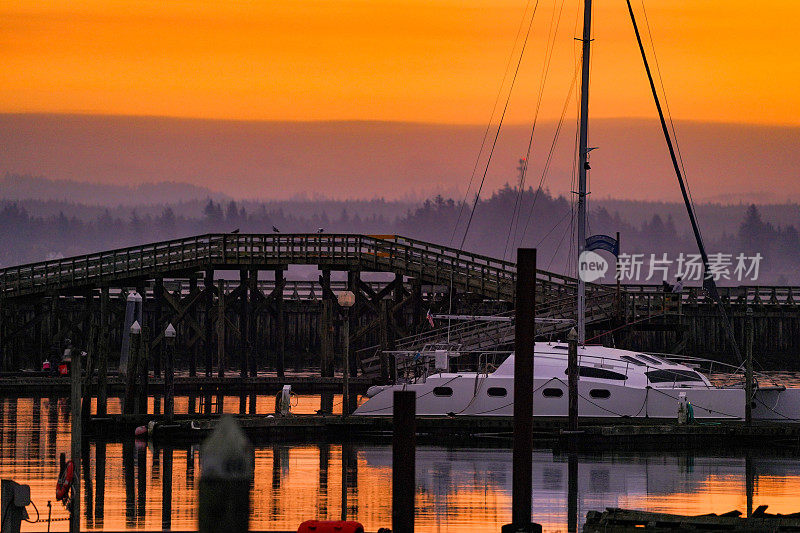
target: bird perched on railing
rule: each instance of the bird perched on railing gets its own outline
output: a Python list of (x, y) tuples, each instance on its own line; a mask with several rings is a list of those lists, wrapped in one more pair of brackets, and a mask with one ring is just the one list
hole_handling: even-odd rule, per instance
[(272, 231), (275, 233), (280, 233), (280, 231), (277, 227), (273, 225), (272, 227)]
[(317, 233), (320, 234), (324, 232), (324, 228), (318, 228)]

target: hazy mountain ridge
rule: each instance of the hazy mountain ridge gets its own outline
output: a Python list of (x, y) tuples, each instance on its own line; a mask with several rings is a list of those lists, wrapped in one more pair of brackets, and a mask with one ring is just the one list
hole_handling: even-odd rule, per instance
[[(238, 200), (289, 199), (303, 194), (310, 198), (374, 198), (423, 200), (437, 194), (457, 198), (463, 195), (473, 170), (486, 126), (387, 122), (258, 122), (123, 116), (0, 114), (0, 172), (43, 176), (52, 179), (133, 186), (143, 182), (182, 182), (224, 193)], [(760, 190), (758, 202), (800, 201), (800, 151), (796, 149), (800, 127), (687, 122), (675, 122), (688, 177), (696, 200), (750, 201), (748, 195)], [(680, 201), (680, 196), (658, 123), (650, 119), (596, 119), (591, 123), (590, 142), (599, 149), (592, 152), (591, 198), (621, 198), (656, 201)], [(504, 125), (487, 176), (485, 190), (495, 190), (517, 180), (517, 160), (526, 152), (531, 131), (528, 125)], [(574, 124), (567, 120), (555, 149), (552, 166), (542, 185), (557, 194), (569, 194), (573, 167)], [(555, 130), (555, 122), (537, 124), (527, 183), (537, 187)], [(481, 177), (486, 157), (477, 165)]]
[(231, 198), (225, 194), (192, 184), (169, 181), (143, 183), (136, 185), (125, 185), (49, 179), (45, 177), (7, 173), (0, 181), (0, 199), (9, 200), (37, 200), (88, 205), (111, 206), (123, 205), (128, 206), (175, 203), (206, 198), (225, 200)]

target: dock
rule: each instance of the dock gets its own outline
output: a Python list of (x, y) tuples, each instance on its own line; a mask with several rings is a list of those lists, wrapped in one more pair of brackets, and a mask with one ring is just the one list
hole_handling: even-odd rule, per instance
[[(601, 419), (581, 420), (581, 429), (576, 432), (567, 431), (567, 420), (563, 418), (536, 418), (533, 425), (534, 441), (538, 447), (580, 451), (638, 451), (760, 448), (768, 441), (771, 446), (787, 449), (800, 449), (800, 423), (759, 422), (748, 426), (745, 422), (725, 421), (680, 425), (663, 420), (608, 420)], [(284, 417), (265, 415), (238, 415), (237, 420), (248, 437), (255, 442), (285, 442), (363, 440), (390, 442), (393, 430), (393, 417), (321, 415), (296, 415)], [(136, 427), (154, 423), (151, 440), (166, 444), (199, 442), (211, 432), (220, 415), (176, 415), (172, 423), (166, 423), (162, 415), (116, 415), (104, 417), (93, 417), (85, 425), (86, 437), (115, 440), (131, 438)], [(416, 431), (419, 442), (454, 444), (472, 443), (483, 446), (511, 447), (513, 431), (513, 417), (426, 417), (417, 417)]]

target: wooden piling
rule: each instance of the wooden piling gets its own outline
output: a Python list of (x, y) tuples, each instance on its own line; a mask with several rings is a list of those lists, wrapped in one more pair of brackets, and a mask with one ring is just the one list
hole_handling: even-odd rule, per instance
[(7, 370), (8, 367), (6, 357), (6, 347), (5, 322), (4, 318), (5, 310), (5, 305), (4, 298), (0, 295), (0, 370)]
[(250, 311), (248, 323), (248, 342), (249, 371), (251, 377), (257, 377), (259, 361), (257, 344), (258, 334), (258, 330), (257, 326), (258, 318), (257, 308), (253, 300), (254, 294), (258, 289), (258, 269), (250, 270), (249, 278), (250, 304)]
[(752, 425), (752, 405), (754, 396), (753, 389), (753, 349), (754, 325), (753, 310), (749, 306), (746, 311), (745, 338), (746, 365), (745, 402), (745, 420), (748, 425)]
[(100, 288), (100, 335), (98, 345), (98, 369), (97, 416), (105, 416), (107, 413), (107, 404), (108, 392), (107, 388), (108, 376), (109, 334), (109, 289), (106, 285)]
[(342, 415), (345, 417), (350, 414), (350, 398), (349, 391), (350, 361), (349, 322), (350, 308), (344, 308), (344, 344), (342, 356), (343, 365), (342, 380), (343, 385), (342, 398)]
[(393, 431), (392, 462), (392, 529), (394, 533), (414, 533), (415, 497), (415, 471), (416, 423), (416, 393), (412, 391), (403, 391), (395, 390), (393, 398)]
[(165, 330), (164, 337), (166, 345), (165, 350), (164, 383), (164, 412), (167, 422), (172, 422), (174, 417), (174, 363), (175, 353), (176, 331), (171, 322)]
[(321, 359), (320, 364), (320, 373), (322, 377), (333, 377), (334, 341), (333, 306), (333, 301), (327, 298), (323, 298), (320, 319), (320, 345), (321, 343), (320, 355)]
[(83, 383), (82, 420), (88, 420), (91, 415), (91, 403), (94, 388), (93, 383), (93, 376), (97, 362), (97, 341), (98, 333), (97, 322), (94, 315), (94, 291), (89, 291), (86, 295), (85, 308), (87, 316), (88, 329), (87, 342), (85, 343), (87, 355), (86, 359), (85, 372), (86, 375)]
[(533, 407), (533, 377), (535, 334), (536, 273), (536, 249), (520, 248), (517, 255), (516, 289), (515, 348), (514, 371), (514, 407), (512, 501), (512, 523), (502, 527), (503, 531), (541, 531), (541, 526), (531, 523), (532, 495), (532, 467), (533, 433), (532, 421)]
[(71, 413), (71, 457), (74, 467), (74, 480), (72, 488), (70, 522), (70, 533), (80, 533), (81, 529), (80, 504), (81, 445), (82, 441), (81, 392), (82, 368), (80, 351), (74, 348), (71, 354), (70, 374), (71, 378), (71, 397), (70, 401)]
[[(285, 338), (286, 334), (285, 315), (283, 296), (282, 289), (277, 296), (274, 303), (276, 312), (277, 322), (276, 326), (277, 338), (276, 371), (279, 378), (285, 377)], [(283, 269), (275, 269), (275, 281), (276, 287), (281, 287), (284, 282), (284, 273)]]
[(218, 377), (225, 378), (225, 368), (226, 364), (225, 353), (226, 329), (225, 300), (224, 282), (221, 278), (218, 282), (217, 320), (217, 349), (218, 371)]
[(249, 335), (250, 331), (249, 324), (249, 292), (248, 269), (240, 269), (240, 294), (239, 319), (240, 341), (240, 377), (244, 378), (248, 377), (248, 370), (250, 342)]
[(569, 420), (568, 425), (570, 431), (576, 431), (578, 428), (578, 384), (579, 380), (578, 363), (578, 336), (575, 328), (572, 328), (567, 335), (568, 347), (568, 365), (567, 369), (568, 373), (568, 416)]
[(141, 326), (135, 320), (130, 329), (130, 352), (128, 360), (128, 371), (125, 376), (126, 381), (123, 402), (123, 414), (132, 414), (136, 411), (135, 407), (136, 399), (136, 393), (137, 371), (140, 353), (141, 341)]
[[(153, 303), (152, 307), (153, 319), (153, 327), (155, 332), (162, 332), (162, 311), (165, 291), (163, 277), (158, 277), (154, 279), (153, 294)], [(164, 351), (164, 343), (159, 343), (151, 355), (154, 378), (160, 377)], [(178, 296), (178, 301), (181, 299)]]
[(387, 383), (389, 380), (389, 367), (388, 358), (386, 352), (392, 349), (389, 337), (390, 311), (390, 302), (386, 300), (381, 300), (379, 306), (379, 324), (380, 330), (379, 334), (380, 340), (380, 378), (382, 383)]
[(568, 456), (568, 481), (567, 514), (567, 529), (568, 533), (577, 533), (578, 529), (578, 494), (579, 490), (578, 481), (578, 458), (575, 450), (571, 450)]
[[(199, 351), (200, 339), (197, 335), (191, 347), (191, 352), (189, 355), (189, 377), (196, 377), (197, 369), (197, 363)], [(198, 289), (196, 274), (192, 274), (189, 278), (189, 295), (195, 295)], [(191, 322), (198, 323), (198, 306), (196, 302), (192, 307), (192, 308), (189, 314)]]
[(214, 315), (213, 310), (214, 274), (214, 270), (206, 270), (204, 277), (204, 294), (205, 298), (204, 321), (205, 343), (204, 341), (205, 357), (205, 377), (211, 377), (212, 373), (214, 348), (212, 343), (213, 335), (213, 325)]
[[(351, 344), (349, 335), (358, 331), (358, 327), (360, 310), (361, 305), (357, 296), (354, 304), (349, 310), (346, 317), (348, 324), (347, 336), (346, 338), (347, 346), (348, 370), (350, 377), (355, 377), (357, 369), (357, 362), (355, 358), (355, 353)], [(352, 270), (348, 272), (348, 288), (354, 295), (358, 295), (360, 290), (359, 283), (361, 280), (361, 272)]]
[(150, 353), (150, 332), (149, 327), (142, 327), (140, 350), (138, 365), (138, 379), (137, 390), (138, 394), (137, 411), (140, 414), (147, 414), (148, 410), (149, 382), (149, 362), (151, 358)]

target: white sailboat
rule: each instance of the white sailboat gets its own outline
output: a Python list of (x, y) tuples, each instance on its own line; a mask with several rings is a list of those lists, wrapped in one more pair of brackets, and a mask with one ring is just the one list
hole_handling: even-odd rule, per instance
[[(585, 327), (585, 282), (579, 275), (577, 283), (577, 315), (579, 416), (591, 418), (654, 418), (675, 419), (681, 409), (693, 412), (693, 418), (739, 420), (745, 418), (746, 392), (744, 386), (722, 387), (713, 385), (709, 379), (691, 366), (649, 354), (586, 344)], [(462, 355), (445, 349), (416, 355), (411, 377), (399, 377), (395, 384), (373, 387), (366, 393), (368, 400), (358, 407), (354, 415), (388, 416), (392, 414), (393, 390), (414, 390), (417, 396), (417, 414), (423, 416), (512, 416), (514, 400), (514, 353), (510, 354), (494, 371), (488, 371), (485, 366), (472, 371), (451, 372), (451, 361)], [(536, 342), (534, 348), (533, 417), (566, 417), (568, 413), (567, 372), (567, 344), (559, 342)], [(586, 247), (586, 212), (588, 157), (588, 102), (592, 1), (584, 0), (583, 49), (578, 158), (577, 225), (577, 261)], [(755, 389), (751, 401), (753, 420), (800, 420), (800, 389), (762, 384)], [(667, 127), (630, 3), (627, 3), (669, 150), (704, 265), (708, 272), (708, 259)], [(732, 332), (713, 280), (708, 276), (703, 286), (717, 302), (731, 338)], [(731, 342), (737, 358), (742, 360), (736, 342)]]

